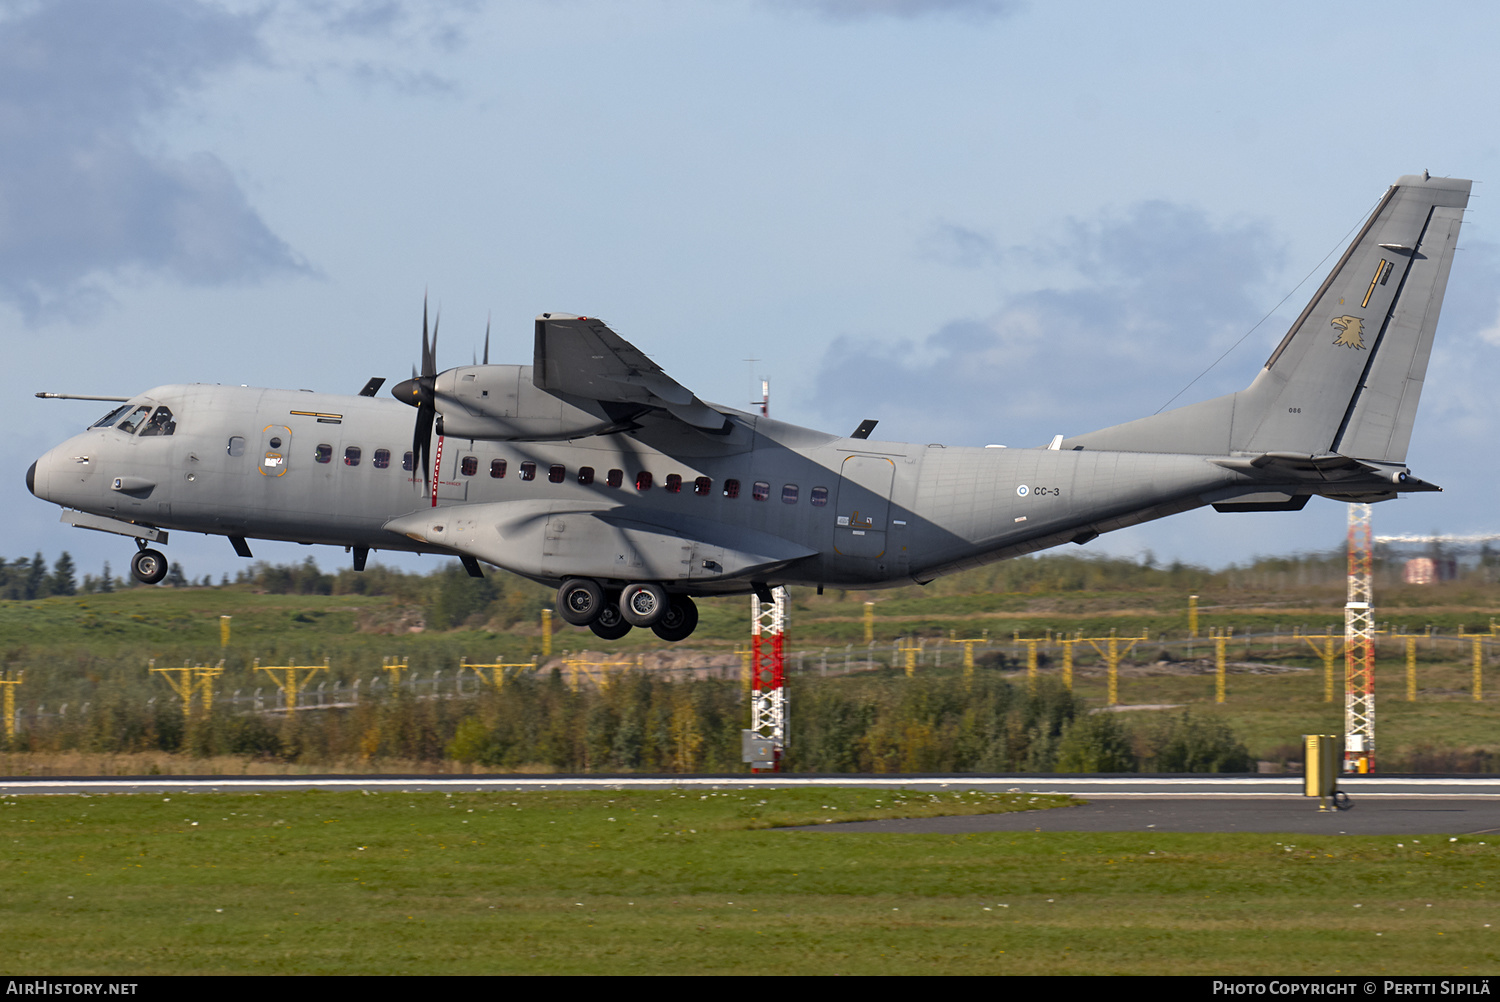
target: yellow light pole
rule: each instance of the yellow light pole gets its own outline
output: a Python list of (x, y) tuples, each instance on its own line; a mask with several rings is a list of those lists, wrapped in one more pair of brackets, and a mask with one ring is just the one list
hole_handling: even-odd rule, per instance
[(222, 615), (219, 617), (220, 623), (220, 632), (221, 648), (227, 648), (230, 642), (232, 617), (229, 615)]
[(3, 706), (5, 733), (8, 740), (13, 740), (15, 736), (15, 687), (23, 683), (24, 671), (18, 672), (15, 678), (11, 678), (9, 670), (5, 670), (0, 678), (0, 686), (3, 686)]
[(1226, 648), (1229, 637), (1232, 633), (1232, 627), (1227, 631), (1221, 628), (1213, 633), (1216, 652), (1216, 702), (1221, 704), (1225, 702), (1226, 696)]
[(1482, 665), (1483, 657), (1482, 648), (1483, 638), (1477, 635), (1472, 638), (1472, 694), (1475, 701), (1482, 701)]
[(1198, 595), (1189, 595), (1188, 615), (1189, 619), (1189, 637), (1195, 640), (1198, 636)]
[(542, 646), (542, 656), (549, 659), (552, 655), (552, 628), (551, 624), (552, 610), (545, 607), (541, 612)]
[(874, 633), (874, 601), (866, 601), (864, 604), (863, 616), (864, 636), (864, 641), (867, 645), (873, 643)]
[(612, 661), (586, 661), (579, 659), (567, 659), (566, 664), (569, 671), (569, 685), (574, 692), (578, 691), (580, 674), (585, 676), (601, 690), (607, 689), (610, 683), (609, 671), (622, 671), (640, 667), (639, 659), (634, 662), (624, 659)]
[(914, 678), (915, 674), (917, 656), (919, 649), (914, 640), (908, 639), (908, 646), (900, 648), (903, 652), (905, 656), (904, 662), (906, 678)]
[(987, 642), (982, 638), (972, 638), (968, 639), (954, 639), (954, 643), (962, 644), (964, 648), (963, 661), (963, 677), (965, 688), (971, 687), (975, 665), (973, 650), (974, 645)]
[[(262, 666), (257, 658), (254, 663), (254, 671), (267, 671), (277, 686), (285, 695), (288, 714), (296, 714), (298, 694), (317, 672), (328, 670), (329, 661), (326, 657), (323, 665), (305, 666)], [(299, 675), (302, 671), (307, 674)]]
[(392, 656), (382, 659), (382, 669), (388, 677), (388, 684), (394, 689), (400, 686), (402, 673), (409, 669), (409, 664), (407, 659)]
[(1416, 642), (1420, 635), (1416, 634), (1392, 634), (1393, 639), (1405, 640), (1406, 668), (1406, 697), (1409, 702), (1415, 702), (1417, 694), (1416, 663)]
[[(1107, 638), (1085, 638), (1106, 660), (1108, 675), (1108, 705), (1118, 705), (1118, 665), (1122, 657), (1130, 652), (1138, 642), (1147, 641), (1150, 633), (1143, 631), (1143, 636), (1130, 638), (1118, 638), (1114, 629)], [(1122, 650), (1118, 647), (1121, 640), (1128, 640), (1129, 644)], [(1098, 645), (1100, 641), (1107, 642), (1107, 647), (1102, 648)]]
[(1072, 638), (1058, 638), (1057, 642), (1063, 647), (1062, 673), (1065, 686), (1071, 693), (1073, 686), (1074, 653), (1073, 649), (1076, 644), (1084, 642), (1080, 635)]
[(156, 668), (154, 659), (150, 659), (148, 666), (149, 672), (161, 675), (181, 698), (184, 718), (191, 717), (193, 695), (199, 692), (203, 694), (202, 700), (205, 712), (211, 712), (213, 679), (223, 674), (223, 660), (217, 667), (193, 666), (186, 660), (182, 668)]
[(1044, 641), (1040, 639), (1021, 638), (1017, 635), (1014, 639), (1018, 643), (1023, 643), (1027, 645), (1027, 656), (1026, 661), (1029, 692), (1035, 693), (1037, 687), (1038, 671), (1038, 661), (1037, 646)]
[[(1324, 664), (1324, 701), (1330, 703), (1334, 701), (1334, 664), (1338, 654), (1335, 649), (1335, 635), (1330, 631), (1322, 636), (1304, 636), (1300, 638), (1307, 642)], [(1315, 641), (1323, 641), (1323, 646), (1321, 650)]]
[(195, 683), (202, 695), (202, 704), (205, 715), (211, 714), (213, 699), (213, 681), (224, 673), (224, 662), (222, 658), (216, 667), (199, 666), (195, 668), (194, 673)]
[[(502, 690), (506, 677), (506, 670), (511, 669), (511, 675), (517, 674), (519, 669), (534, 668), (534, 662), (518, 663), (468, 663), (466, 658), (460, 657), (460, 671), (467, 670), (474, 670), (481, 681), (485, 684), (492, 686), (497, 692)], [(490, 672), (487, 677), (486, 670)]]

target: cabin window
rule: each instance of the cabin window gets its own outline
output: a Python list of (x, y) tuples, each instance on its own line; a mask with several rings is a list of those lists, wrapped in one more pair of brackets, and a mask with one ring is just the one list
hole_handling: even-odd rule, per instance
[(361, 459), (361, 448), (356, 446), (348, 446), (345, 451), (343, 461), (345, 466), (354, 467), (359, 466)]
[(91, 429), (96, 428), (107, 427), (113, 423), (122, 413), (129, 409), (129, 404), (124, 404), (113, 409), (93, 424), (89, 426)]
[(707, 477), (697, 477), (694, 483), (694, 493), (698, 496), (706, 497), (712, 495), (712, 480)]
[(799, 496), (799, 489), (798, 485), (792, 484), (783, 485), (781, 499), (784, 504), (796, 504)]
[(680, 475), (675, 474), (671, 474), (666, 477), (664, 485), (665, 490), (670, 493), (680, 493), (682, 486), (682, 479)]
[(740, 492), (740, 482), (736, 479), (725, 479), (723, 490), (723, 496), (727, 498), (733, 499), (738, 497)]
[(562, 483), (566, 475), (565, 465), (554, 464), (549, 467), (548, 480), (552, 483)]
[(490, 465), (490, 477), (494, 479), (504, 479), (507, 469), (507, 461), (503, 459), (494, 459)]
[(245, 450), (245, 439), (240, 436), (233, 436), (228, 440), (227, 452), (229, 456), (234, 457), (244, 456)]
[(403, 471), (412, 472), (414, 469), (414, 453), (409, 451), (403, 454), (402, 465)]
[(333, 451), (332, 444), (318, 444), (315, 449), (315, 461), (321, 464), (326, 464), (330, 462)]
[(595, 471), (592, 467), (584, 466), (579, 469), (577, 476), (578, 482), (583, 485), (589, 485), (593, 483)]
[(140, 424), (151, 410), (150, 406), (138, 406), (115, 427), (126, 434), (134, 434)]
[(653, 476), (651, 472), (643, 471), (637, 474), (635, 482), (635, 486), (637, 490), (642, 492), (647, 491), (652, 487), (653, 481)]
[(477, 473), (478, 465), (477, 457), (471, 455), (462, 457), (460, 466), (463, 476), (473, 476)]
[(520, 479), (523, 481), (534, 481), (536, 474), (536, 463), (532, 461), (525, 461), (520, 464)]
[(372, 460), (372, 465), (378, 469), (387, 469), (390, 464), (391, 452), (387, 449), (378, 449), (373, 453)]
[(171, 411), (166, 407), (159, 407), (152, 415), (140, 432), (140, 437), (169, 436), (173, 434), (176, 426)]
[(810, 493), (810, 504), (814, 507), (823, 507), (827, 505), (829, 492), (828, 488), (824, 487), (814, 487)]
[(623, 482), (623, 471), (619, 469), (612, 469), (608, 471), (606, 483), (608, 487), (615, 488), (619, 488)]
[(756, 481), (753, 485), (752, 496), (755, 501), (765, 501), (769, 498), (770, 486), (768, 482)]

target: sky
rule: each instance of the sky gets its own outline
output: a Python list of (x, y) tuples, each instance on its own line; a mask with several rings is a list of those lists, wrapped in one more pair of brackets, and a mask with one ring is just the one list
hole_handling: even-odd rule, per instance
[[(1356, 227), (1397, 176), (1422, 172), (1475, 179), (1409, 457), (1414, 475), (1447, 488), (1376, 506), (1376, 534), (1499, 531), (1489, 459), (1500, 433), (1493, 388), (1500, 365), (1500, 224), (1485, 181), (1500, 178), (1499, 4), (1043, 2), (1009, 0), (520, 0), (473, 2), (0, 0), (0, 391), (13, 420), (0, 443), (0, 556), (71, 552), (82, 573), (128, 566), (130, 540), (60, 525), (56, 507), (27, 493), (23, 473), (34, 459), (105, 412), (106, 404), (36, 400), (35, 391), (125, 395), (180, 381), (357, 391), (371, 375), (402, 380), (418, 360), (423, 295), (443, 310), (439, 367), (468, 363), (492, 317), (492, 361), (530, 363), (532, 317), (553, 310), (601, 317), (704, 399), (744, 408), (768, 377), (773, 417), (841, 433), (876, 417), (879, 438), (960, 445), (1032, 446), (1248, 386)], [(1212, 566), (1341, 545), (1346, 506), (1316, 498), (1302, 513), (1188, 514), (1103, 536), (1084, 550)], [(224, 538), (173, 532), (167, 555), (195, 579), (244, 567)], [(344, 563), (340, 550), (258, 542), (257, 558)], [(435, 557), (381, 556), (399, 567), (436, 567)]]

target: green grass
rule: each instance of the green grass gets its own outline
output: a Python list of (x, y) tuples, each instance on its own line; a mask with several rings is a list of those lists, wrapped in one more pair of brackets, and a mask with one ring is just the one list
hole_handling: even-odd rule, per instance
[(439, 974), (484, 973), (1000, 974), (1004, 973), (1359, 974), (1495, 973), (1500, 967), (1500, 908), (1494, 904), (1500, 851), (1482, 838), (1128, 834), (861, 835), (769, 830), (769, 825), (1043, 806), (1059, 799), (826, 789), (553, 793), (162, 795), (9, 798), (0, 807), (0, 891), (7, 974)]

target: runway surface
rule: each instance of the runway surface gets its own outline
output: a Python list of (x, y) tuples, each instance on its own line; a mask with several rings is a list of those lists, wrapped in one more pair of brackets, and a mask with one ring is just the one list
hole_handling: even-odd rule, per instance
[(1398, 796), (1352, 797), (1350, 809), (1320, 813), (1316, 801), (1298, 797), (1193, 797), (1091, 798), (1087, 805), (1021, 813), (841, 823), (785, 830), (851, 834), (883, 833), (960, 834), (987, 832), (1066, 832), (1276, 833), (1314, 835), (1477, 836), (1496, 834), (1500, 843), (1500, 799)]
[(1089, 801), (1083, 806), (1022, 813), (828, 824), (810, 829), (826, 833), (960, 833), (1019, 831), (1266, 832), (1337, 835), (1465, 835), (1500, 834), (1500, 776), (1353, 776), (1340, 779), (1351, 809), (1319, 813), (1317, 800), (1302, 797), (1300, 776), (1271, 776), (843, 775), (574, 776), (431, 776), (49, 777), (0, 779), (0, 796), (266, 792), (290, 790), (377, 790), (467, 792), (535, 790), (653, 788), (761, 788), (824, 786), (934, 790), (972, 789), (1070, 794)]

